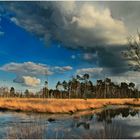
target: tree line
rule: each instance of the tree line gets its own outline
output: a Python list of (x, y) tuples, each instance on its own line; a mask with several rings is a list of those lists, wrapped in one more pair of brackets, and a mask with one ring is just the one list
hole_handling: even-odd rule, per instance
[[(124, 82), (119, 83), (121, 84), (116, 84), (109, 79), (110, 78), (106, 78), (103, 80), (97, 80), (96, 84), (94, 85), (90, 79), (89, 74), (85, 74), (82, 76), (78, 75), (70, 80), (68, 81), (61, 81), (63, 82), (58, 81), (56, 85), (56, 89), (48, 89), (48, 81), (45, 81), (45, 85), (43, 89), (35, 94), (26, 89), (24, 93), (22, 92), (17, 92), (14, 87), (11, 87), (9, 92), (6, 88), (1, 87), (0, 90), (0, 97), (21, 97), (21, 98), (25, 97), (50, 98), (139, 98), (140, 96), (140, 91), (136, 88), (134, 83), (132, 82), (128, 83)], [(123, 51), (122, 53), (125, 59), (129, 60), (130, 64), (129, 62), (130, 69), (136, 71), (140, 71), (140, 34), (138, 30), (137, 32), (137, 36), (129, 36), (128, 39), (128, 46), (127, 50)]]
[(128, 83), (124, 82), (119, 83), (121, 84), (116, 84), (109, 79), (110, 78), (106, 78), (103, 80), (97, 80), (95, 86), (91, 80), (90, 81), (89, 74), (83, 74), (85, 75), (81, 76), (78, 75), (67, 82), (65, 80), (61, 82), (59, 80), (56, 85), (56, 89), (54, 91), (53, 89), (49, 90), (45, 87), (43, 89), (43, 96), (49, 98), (139, 98), (140, 96), (140, 91), (136, 88), (134, 83), (132, 82)]
[(34, 94), (27, 89), (26, 89), (24, 93), (22, 93), (16, 92), (15, 88), (13, 87), (10, 88), (10, 91), (4, 91), (0, 93), (0, 96), (3, 97), (12, 97), (31, 98), (29, 97), (36, 98), (69, 98), (67, 99), (74, 98), (84, 98), (82, 99), (91, 98), (139, 98), (140, 96), (140, 91), (136, 88), (134, 83), (132, 82), (128, 83), (124, 82), (119, 83), (121, 84), (116, 84), (109, 79), (110, 78), (106, 78), (103, 80), (97, 80), (95, 85), (90, 79), (89, 74), (83, 74), (85, 75), (81, 76), (78, 75), (74, 77), (72, 77), (72, 79), (68, 81), (58, 81), (55, 89), (49, 89), (48, 86), (48, 81), (45, 81), (45, 84), (42, 90), (39, 90), (41, 91)]

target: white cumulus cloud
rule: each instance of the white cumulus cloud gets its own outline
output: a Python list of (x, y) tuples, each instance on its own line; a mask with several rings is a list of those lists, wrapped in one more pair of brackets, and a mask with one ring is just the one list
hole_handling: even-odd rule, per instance
[[(79, 41), (83, 42), (82, 37), (83, 35), (83, 38), (88, 36), (89, 37), (85, 40), (88, 40), (89, 43), (93, 45), (108, 45), (125, 44), (126, 42), (126, 37), (127, 31), (123, 22), (123, 21), (116, 19), (111, 16), (111, 12), (108, 8), (100, 10), (95, 7), (94, 5), (84, 4), (80, 9), (78, 13), (78, 16), (74, 16), (72, 19), (72, 23), (76, 23), (78, 27), (79, 31), (80, 29), (84, 31), (85, 31), (84, 34), (79, 35), (79, 38), (76, 39), (82, 39)], [(99, 40), (103, 42), (98, 42)], [(96, 38), (96, 43), (95, 41)]]
[(39, 64), (32, 62), (16, 63), (12, 62), (10, 63), (3, 65), (5, 66), (0, 67), (0, 69), (6, 71), (10, 72), (15, 73), (18, 75), (20, 74), (21, 75), (49, 75), (54, 74), (49, 70), (49, 66), (48, 68), (47, 66), (43, 64)]
[(41, 76), (44, 75), (51, 75), (55, 73), (63, 73), (69, 71), (73, 69), (71, 66), (48, 66), (45, 64), (43, 64), (31, 62), (17, 63), (12, 62), (7, 64), (6, 64), (0, 67), (0, 71), (1, 70), (13, 73), (17, 76), (16, 77), (13, 81), (13, 82), (21, 84), (27, 86), (35, 86), (39, 85), (41, 81), (40, 80), (39, 78), (36, 78)]
[(40, 84), (40, 79), (39, 79), (35, 77), (27, 76), (23, 76), (24, 81), (25, 85), (31, 86), (35, 86), (39, 84)]
[(41, 81), (39, 81), (41, 80), (35, 77), (27, 76), (23, 76), (19, 77), (19, 75), (17, 78), (13, 80), (13, 82), (22, 84), (22, 85), (34, 87), (40, 84)]

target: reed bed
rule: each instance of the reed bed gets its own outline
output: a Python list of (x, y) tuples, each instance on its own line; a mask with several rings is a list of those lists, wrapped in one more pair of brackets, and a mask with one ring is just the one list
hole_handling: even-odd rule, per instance
[(79, 111), (102, 108), (108, 105), (129, 105), (140, 106), (140, 100), (130, 99), (85, 99), (49, 99), (31, 98), (0, 98), (0, 110), (5, 110), (22, 111), (29, 112), (48, 113), (73, 113)]
[(41, 124), (34, 122), (34, 123), (21, 124), (23, 125), (16, 123), (11, 126), (13, 127), (9, 127), (7, 130), (7, 134), (6, 138), (9, 139), (44, 139), (46, 138), (47, 126), (45, 124)]

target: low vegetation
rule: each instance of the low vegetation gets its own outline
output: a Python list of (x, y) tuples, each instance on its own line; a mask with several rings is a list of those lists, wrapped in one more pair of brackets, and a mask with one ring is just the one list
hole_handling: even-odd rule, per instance
[(45, 133), (47, 130), (47, 126), (46, 128), (45, 123), (44, 125), (40, 125), (37, 123), (30, 124), (29, 122), (29, 124), (25, 124), (23, 125), (15, 123), (11, 128), (8, 128), (7, 133), (7, 139), (42, 139), (45, 137)]
[(52, 113), (74, 113), (74, 112), (86, 110), (91, 109), (95, 109), (104, 107), (108, 105), (132, 105), (139, 106), (140, 104), (140, 100), (130, 99), (85, 99), (50, 99), (26, 98), (0, 98), (0, 109), (3, 110), (23, 111), (32, 112)]

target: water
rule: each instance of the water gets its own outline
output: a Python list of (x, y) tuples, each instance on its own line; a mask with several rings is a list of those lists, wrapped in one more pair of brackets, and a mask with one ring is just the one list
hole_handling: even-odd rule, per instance
[(52, 115), (46, 114), (24, 113), (10, 112), (0, 112), (0, 138), (54, 138), (52, 139), (58, 138), (62, 139), (63, 138), (69, 138), (73, 139), (80, 138), (86, 139), (91, 138), (101, 138), (99, 139), (106, 138), (140, 138), (140, 119), (139, 114), (140, 110), (139, 108), (127, 107), (124, 106), (120, 107), (112, 106), (110, 106), (102, 110), (96, 111), (99, 112), (95, 114), (91, 113), (84, 113), (87, 115), (80, 115), (80, 113), (71, 115), (60, 115), (56, 114)]

